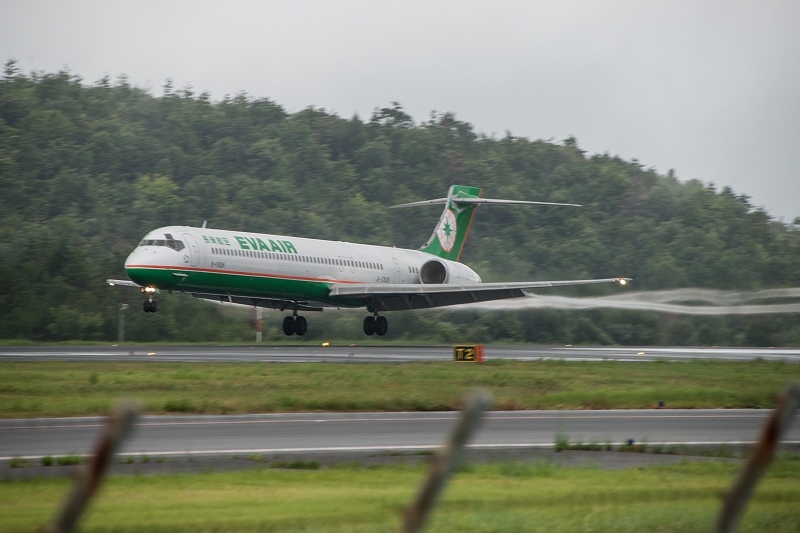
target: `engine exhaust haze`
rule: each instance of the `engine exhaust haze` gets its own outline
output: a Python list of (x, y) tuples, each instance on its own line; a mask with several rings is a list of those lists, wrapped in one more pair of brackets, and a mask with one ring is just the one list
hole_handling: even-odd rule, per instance
[(494, 310), (551, 309), (578, 310), (587, 310), (608, 308), (649, 311), (664, 313), (691, 315), (746, 315), (792, 313), (800, 313), (800, 302), (781, 303), (776, 301), (788, 299), (795, 300), (800, 299), (800, 288), (788, 288), (757, 291), (728, 291), (692, 288), (658, 291), (641, 291), (602, 297), (572, 297), (530, 294), (528, 298), (505, 300), (459, 306), (463, 310), (481, 309)]

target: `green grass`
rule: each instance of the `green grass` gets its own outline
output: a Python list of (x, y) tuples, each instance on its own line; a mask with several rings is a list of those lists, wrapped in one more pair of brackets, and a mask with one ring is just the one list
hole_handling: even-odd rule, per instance
[[(84, 532), (278, 531), (329, 532), (396, 532), (401, 511), (414, 494), (424, 473), (423, 467), (367, 467), (347, 466), (317, 470), (285, 470), (263, 469), (229, 473), (111, 477), (89, 509), (80, 529)], [(722, 463), (690, 463), (613, 471), (584, 467), (561, 468), (544, 462), (524, 464), (514, 462), (463, 467), (447, 488), (425, 530), (429, 532), (570, 532), (711, 531), (723, 495), (739, 466)], [(800, 526), (800, 460), (783, 458), (772, 465), (751, 499), (738, 531), (797, 531)], [(51, 516), (71, 484), (63, 478), (0, 482), (0, 532), (36, 531)]]
[(543, 361), (535, 362), (492, 361), (480, 364), (459, 364), (451, 362), (395, 364), (266, 363), (179, 363), (149, 362), (0, 362), (0, 418), (40, 416), (69, 416), (107, 413), (120, 398), (133, 398), (140, 402), (148, 413), (232, 413), (312, 411), (372, 411), (455, 410), (465, 391), (476, 386), (487, 389), (494, 395), (494, 409), (553, 409), (650, 408), (662, 399), (668, 408), (770, 408), (788, 381), (800, 381), (800, 364), (758, 361), (746, 362), (651, 362), (647, 363)]

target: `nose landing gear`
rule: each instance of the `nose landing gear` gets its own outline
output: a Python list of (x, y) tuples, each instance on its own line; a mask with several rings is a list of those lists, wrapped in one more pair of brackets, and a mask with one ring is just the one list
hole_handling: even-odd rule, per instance
[(156, 288), (151, 286), (147, 286), (149, 287), (144, 287), (139, 291), (148, 296), (148, 300), (143, 303), (143, 312), (156, 312), (157, 308), (156, 303), (153, 298), (153, 294), (156, 292)]
[(369, 336), (375, 334), (379, 336), (384, 336), (388, 330), (388, 320), (383, 316), (376, 315), (374, 316), (368, 316), (364, 318), (363, 327), (364, 333)]

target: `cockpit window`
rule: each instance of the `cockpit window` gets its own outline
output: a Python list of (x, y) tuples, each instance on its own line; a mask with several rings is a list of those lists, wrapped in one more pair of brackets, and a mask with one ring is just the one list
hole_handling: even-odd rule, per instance
[(169, 239), (165, 240), (161, 239), (143, 239), (139, 244), (139, 246), (166, 246), (175, 250), (179, 251), (186, 247), (183, 242), (179, 240)]

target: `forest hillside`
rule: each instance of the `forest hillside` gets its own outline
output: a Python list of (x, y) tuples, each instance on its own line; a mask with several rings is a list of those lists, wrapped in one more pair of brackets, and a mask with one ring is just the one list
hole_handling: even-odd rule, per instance
[[(250, 315), (183, 296), (161, 296), (158, 314), (142, 314), (138, 291), (103, 284), (107, 277), (124, 277), (123, 260), (147, 231), (168, 224), (200, 225), (206, 219), (210, 227), (418, 248), (432, 232), (440, 207), (387, 211), (388, 205), (440, 197), (455, 183), (482, 187), (486, 197), (584, 204), (581, 208), (523, 207), (484, 207), (478, 211), (461, 259), (489, 281), (631, 276), (636, 290), (694, 287), (739, 290), (800, 286), (800, 232), (797, 226), (776, 221), (739, 192), (696, 181), (680, 182), (671, 171), (663, 176), (639, 161), (584, 153), (574, 138), (555, 142), (483, 135), (451, 113), (433, 113), (425, 122), (415, 122), (398, 103), (375, 110), (370, 117), (344, 117), (313, 107), (292, 114), (271, 100), (242, 94), (217, 100), (166, 84), (160, 97), (129, 83), (124, 77), (87, 83), (69, 71), (24, 74), (9, 60), (0, 83), (0, 309), (0, 339), (113, 341), (117, 334), (117, 308), (128, 301), (128, 339), (142, 341), (250, 341), (253, 336)], [(792, 315), (691, 318), (634, 311), (565, 312), (553, 310), (486, 312), (441, 310), (422, 313), (394, 313), (389, 337), (448, 343), (452, 341), (632, 344), (732, 344), (800, 345), (800, 320)], [(308, 339), (359, 338), (361, 314), (330, 312), (312, 318)], [(570, 294), (595, 294), (612, 288), (592, 288)], [(268, 338), (282, 340), (270, 321)], [(265, 317), (277, 322), (281, 314), (265, 310)]]

